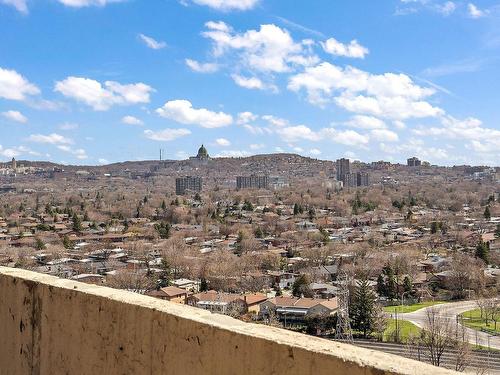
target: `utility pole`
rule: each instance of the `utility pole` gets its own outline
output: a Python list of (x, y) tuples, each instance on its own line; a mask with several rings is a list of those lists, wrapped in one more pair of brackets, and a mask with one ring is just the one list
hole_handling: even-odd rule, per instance
[(338, 278), (338, 282), (339, 292), (337, 296), (338, 300), (337, 323), (335, 333), (335, 339), (341, 341), (352, 343), (353, 341), (352, 332), (350, 323), (349, 310), (349, 290), (350, 280), (348, 276), (345, 272), (340, 272)]

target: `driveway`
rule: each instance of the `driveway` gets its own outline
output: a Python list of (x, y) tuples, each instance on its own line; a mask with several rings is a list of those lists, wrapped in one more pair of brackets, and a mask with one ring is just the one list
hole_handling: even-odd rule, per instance
[[(460, 325), (460, 320), (457, 316), (466, 311), (478, 308), (475, 301), (462, 301), (460, 302), (456, 302), (436, 305), (420, 309), (414, 312), (398, 314), (398, 319), (406, 320), (411, 322), (421, 328), (425, 327), (427, 320), (427, 311), (430, 309), (436, 309), (441, 315), (450, 319)], [(488, 337), (489, 339), (489, 345), (491, 348), (500, 350), (500, 336), (493, 336), (484, 332), (478, 331), (465, 327), (466, 334), (468, 337), (469, 344), (477, 344), (488, 348)]]

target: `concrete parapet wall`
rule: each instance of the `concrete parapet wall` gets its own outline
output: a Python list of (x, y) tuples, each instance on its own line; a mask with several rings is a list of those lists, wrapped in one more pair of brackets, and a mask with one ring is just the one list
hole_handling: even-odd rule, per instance
[(46, 375), (69, 374), (109, 375), (142, 374), (211, 374), (215, 375), (252, 374), (322, 375), (415, 374), (452, 374), (452, 372), (395, 356), (256, 324), (250, 324), (202, 310), (124, 291), (80, 283), (23, 270), (0, 267), (0, 375)]

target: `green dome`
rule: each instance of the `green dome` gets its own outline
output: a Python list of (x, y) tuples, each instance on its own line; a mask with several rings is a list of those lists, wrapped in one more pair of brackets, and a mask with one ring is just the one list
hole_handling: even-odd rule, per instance
[(201, 145), (201, 146), (198, 151), (197, 157), (200, 158), (208, 158), (208, 153), (204, 145)]

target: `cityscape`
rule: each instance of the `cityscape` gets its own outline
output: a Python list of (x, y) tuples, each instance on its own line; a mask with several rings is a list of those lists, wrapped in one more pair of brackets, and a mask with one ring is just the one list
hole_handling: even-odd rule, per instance
[(39, 0), (0, 0), (0, 33), (6, 36), (0, 46), (0, 375), (51, 374), (438, 374), (500, 374), (500, 135), (497, 93), (500, 3), (427, 0), (346, 3), (267, 0)]

